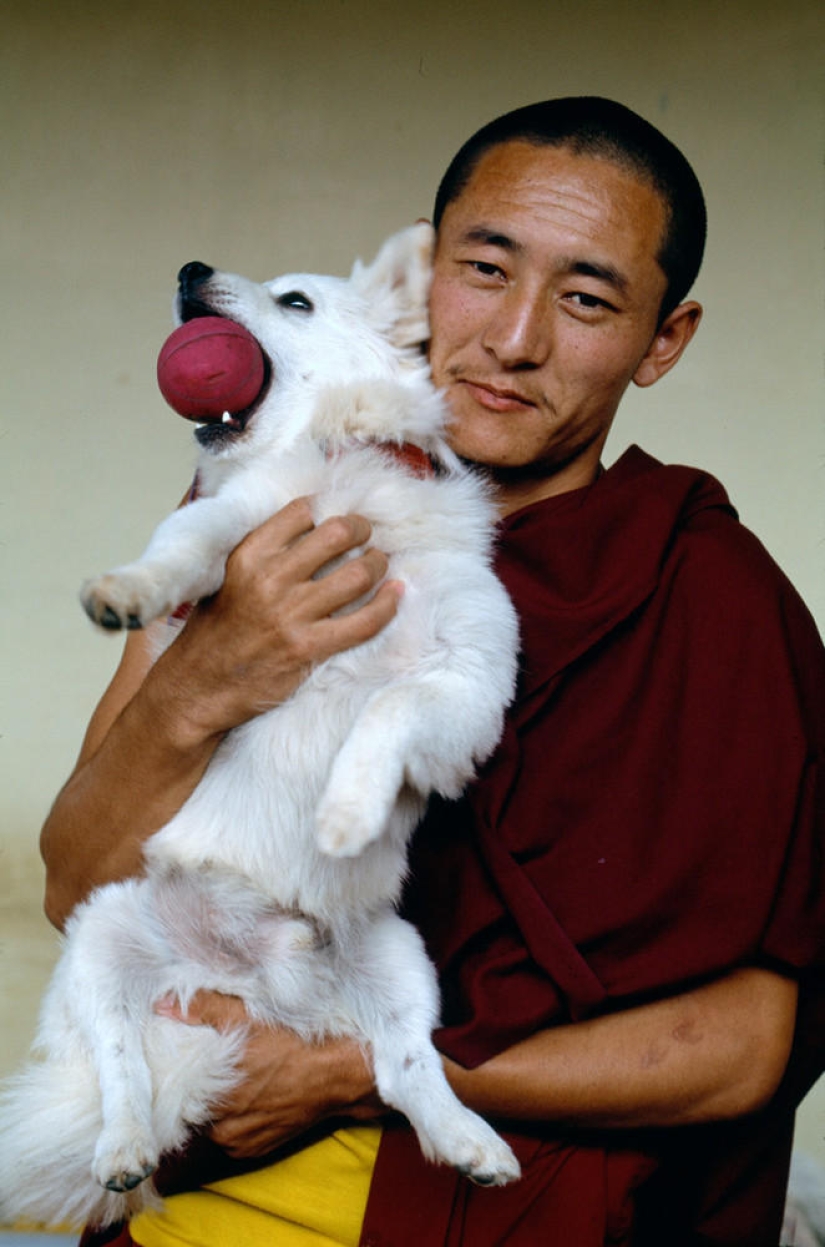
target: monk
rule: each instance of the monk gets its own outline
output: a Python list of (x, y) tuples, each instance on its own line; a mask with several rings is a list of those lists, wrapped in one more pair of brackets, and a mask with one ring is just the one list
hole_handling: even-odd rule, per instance
[[(458, 152), (438, 190), (429, 354), (434, 378), (450, 399), (453, 449), (490, 475), (502, 513), (498, 569), (521, 615), (523, 647), (519, 691), (498, 750), (461, 803), (434, 803), (416, 838), (404, 910), (421, 930), (440, 972), (445, 1008), (437, 1041), (456, 1092), (506, 1131), (525, 1176), (511, 1187), (483, 1191), (447, 1169), (424, 1164), (410, 1131), (377, 1103), (368, 1056), (348, 1039), (305, 1047), (290, 1033), (252, 1027), (241, 1082), (205, 1137), (166, 1174), (167, 1206), (88, 1243), (232, 1243), (598, 1247), (605, 1243), (777, 1247), (796, 1105), (824, 1067), (825, 868), (822, 855), (825, 653), (806, 607), (708, 474), (660, 464), (635, 447), (605, 471), (602, 451), (626, 387), (652, 385), (677, 364), (701, 322), (701, 306), (687, 298), (702, 259), (706, 209), (697, 179), (681, 152), (644, 120), (613, 101), (578, 97), (528, 106), (486, 125)], [(140, 871), (142, 844), (190, 795), (225, 732), (292, 693), (311, 664), (373, 635), (393, 617), (403, 587), (390, 581), (363, 517), (343, 516), (313, 528), (306, 503), (298, 499), (249, 536), (232, 555), (222, 591), (197, 607), (176, 643), (152, 667), (146, 638), (135, 634), (90, 723), (79, 761), (43, 828), (47, 912), (58, 927), (92, 887)], [(241, 1002), (204, 993), (183, 1017), (173, 1002), (158, 1004), (184, 1024), (228, 1026), (242, 1018)], [(366, 552), (321, 580), (311, 578), (330, 559), (366, 543)], [(345, 616), (333, 612), (368, 592), (369, 604)]]

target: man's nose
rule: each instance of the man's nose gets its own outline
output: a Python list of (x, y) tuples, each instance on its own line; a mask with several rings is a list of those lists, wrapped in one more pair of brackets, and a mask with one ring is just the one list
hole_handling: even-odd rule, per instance
[(551, 311), (545, 295), (511, 290), (499, 301), (486, 327), (483, 337), (483, 345), (497, 360), (501, 365), (510, 368), (538, 367), (545, 362), (551, 352)]

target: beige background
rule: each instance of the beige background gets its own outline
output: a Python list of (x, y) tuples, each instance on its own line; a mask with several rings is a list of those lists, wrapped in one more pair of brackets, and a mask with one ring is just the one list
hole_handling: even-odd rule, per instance
[[(746, 522), (763, 538), (825, 625), (822, 342), (824, 324), (822, 16), (820, 0), (554, 0), (399, 3), (361, 0), (5, 0), (0, 8), (2, 259), (0, 558), (3, 584), (0, 891), (1, 1074), (21, 1057), (55, 945), (39, 911), (41, 883), (35, 836), (50, 800), (71, 767), (85, 722), (116, 661), (119, 642), (92, 633), (75, 602), (80, 579), (138, 552), (153, 524), (179, 497), (191, 472), (190, 432), (164, 406), (154, 387), (154, 357), (168, 330), (175, 272), (186, 260), (199, 259), (262, 279), (288, 268), (345, 272), (357, 253), (369, 255), (385, 234), (428, 211), (438, 177), (460, 140), (495, 113), (550, 94), (595, 93), (617, 96), (663, 128), (688, 152), (707, 190), (711, 227), (706, 267), (695, 293), (707, 304), (704, 328), (677, 371), (655, 389), (630, 395), (610, 448), (612, 458), (634, 439), (664, 458), (698, 463), (723, 477)], [(825, 1136), (825, 1098), (807, 1104), (802, 1129), (809, 1147)]]

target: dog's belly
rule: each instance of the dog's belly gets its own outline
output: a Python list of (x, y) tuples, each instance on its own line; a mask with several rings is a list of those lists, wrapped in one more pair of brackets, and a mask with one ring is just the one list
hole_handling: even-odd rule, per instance
[(362, 690), (354, 707), (352, 690), (331, 688), (328, 676), (309, 680), (290, 701), (235, 729), (220, 745), (198, 787), (178, 813), (146, 846), (147, 859), (159, 863), (179, 862), (190, 869), (206, 862), (225, 866), (248, 877), (284, 909), (295, 909), (331, 923), (349, 913), (360, 913), (396, 900), (405, 871), (407, 840), (423, 811), (423, 798), (407, 789), (402, 790), (385, 833), (355, 858), (331, 858), (316, 847), (316, 810), (334, 760), (369, 692)]

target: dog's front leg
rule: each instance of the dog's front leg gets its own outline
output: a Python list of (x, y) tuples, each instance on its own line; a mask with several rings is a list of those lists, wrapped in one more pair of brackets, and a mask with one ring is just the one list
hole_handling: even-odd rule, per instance
[(86, 582), (81, 589), (81, 602), (92, 621), (105, 629), (139, 628), (173, 611), (183, 603), (196, 601), (217, 591), (223, 581), (227, 556), (261, 518), (229, 496), (219, 496), (199, 499), (169, 516), (159, 525), (140, 559)]

